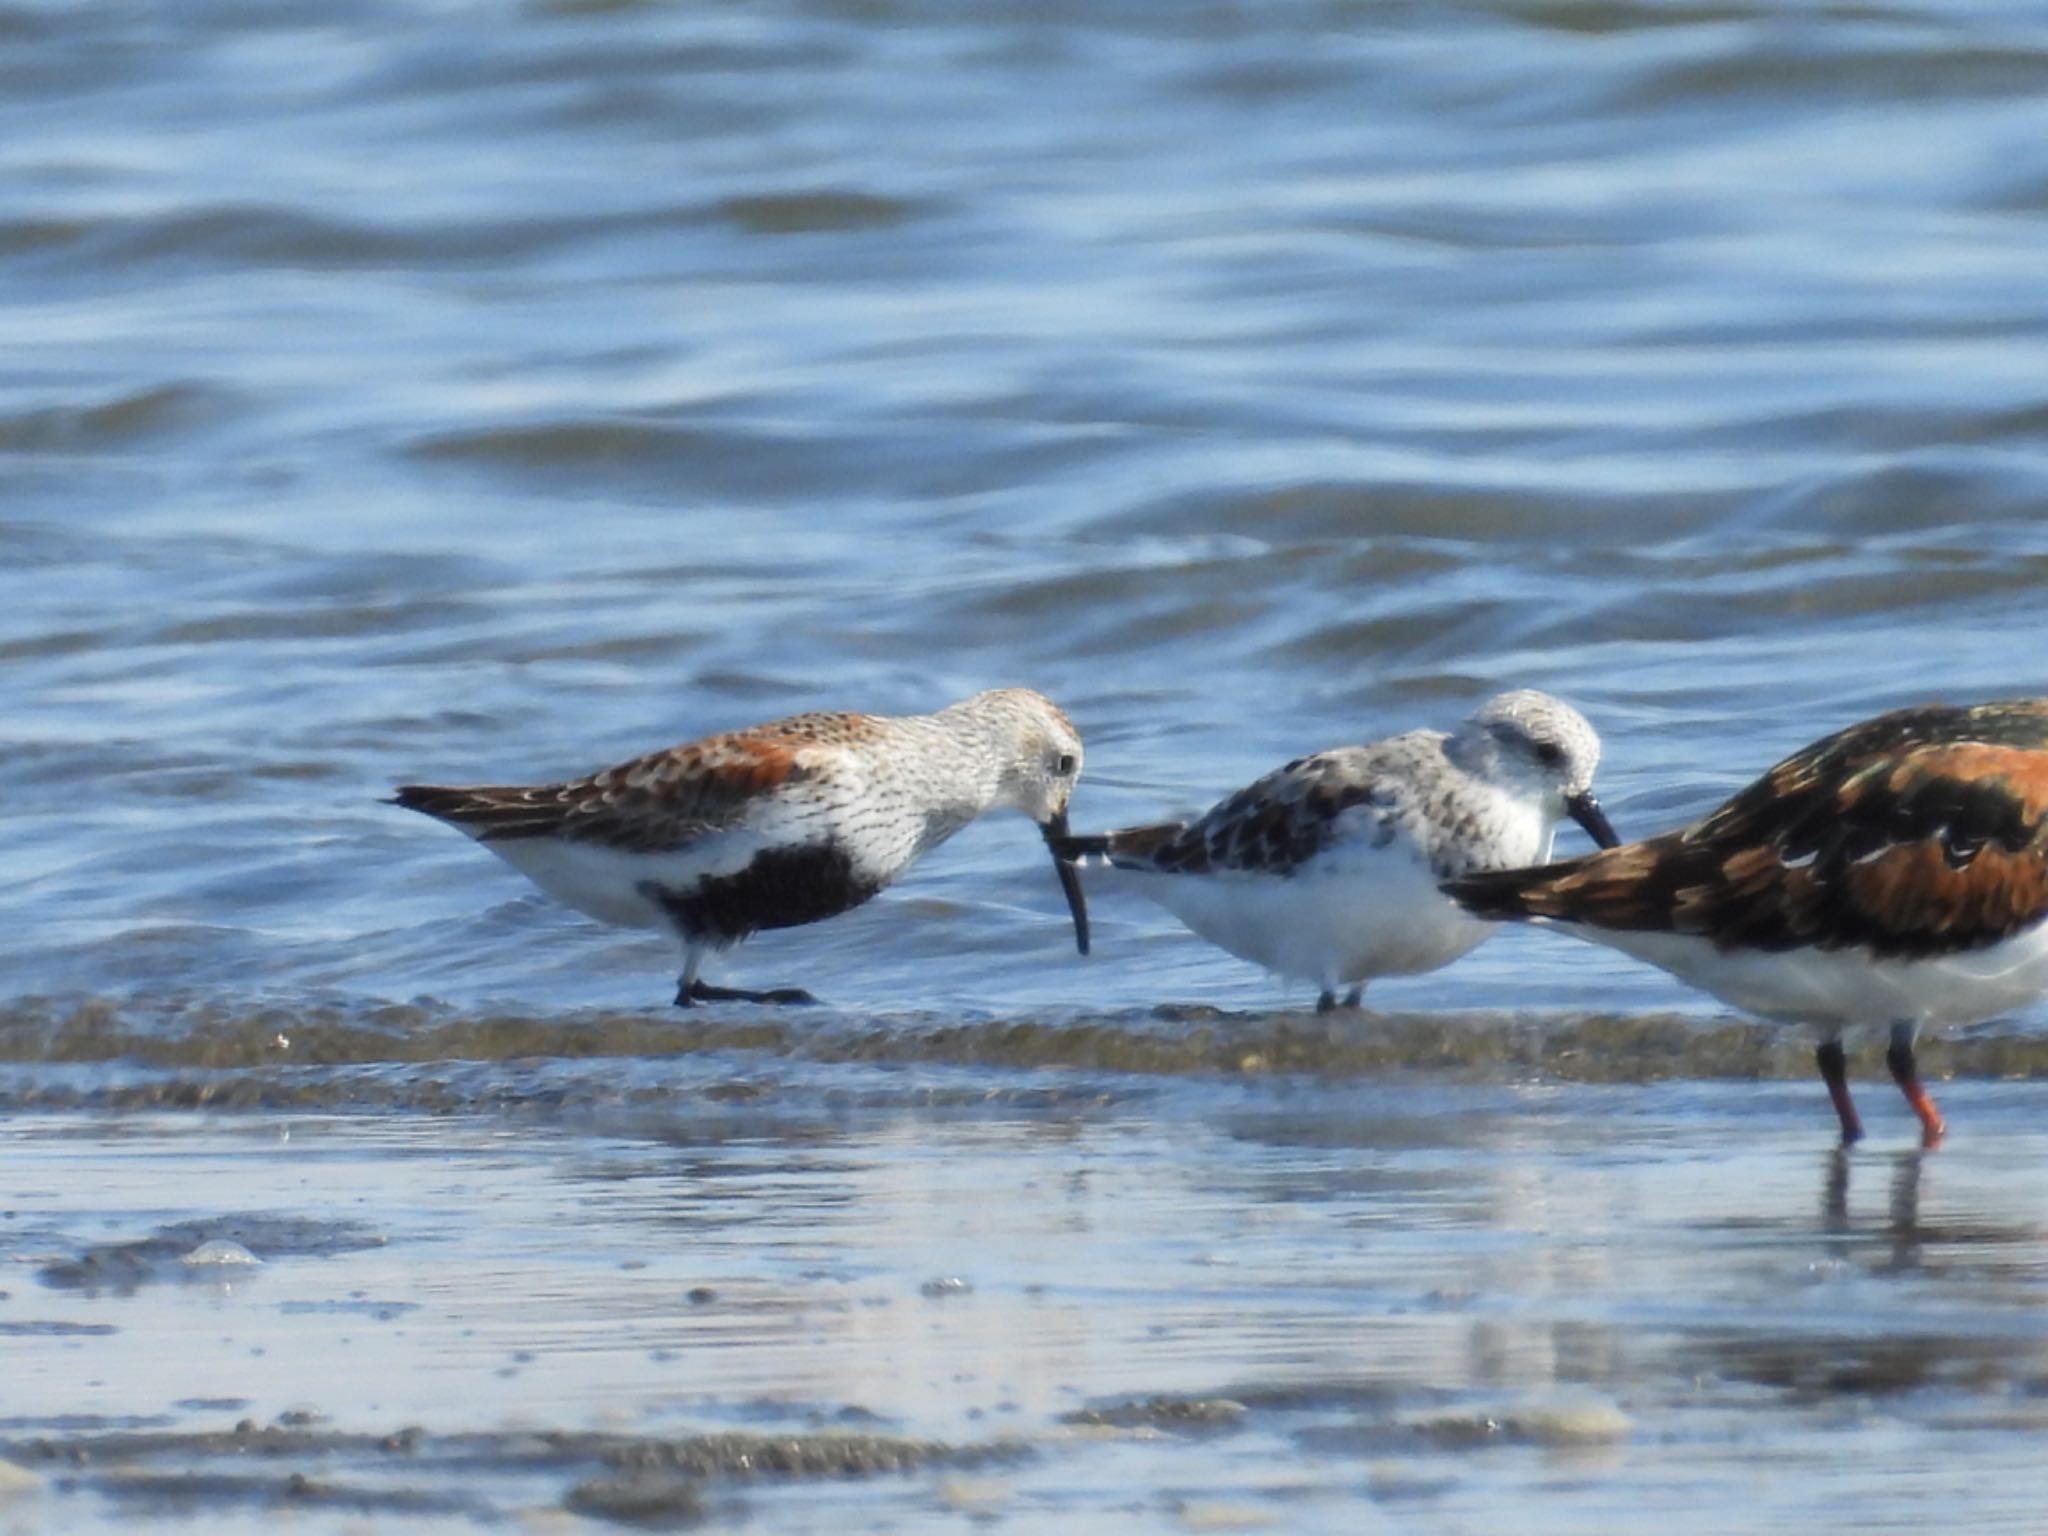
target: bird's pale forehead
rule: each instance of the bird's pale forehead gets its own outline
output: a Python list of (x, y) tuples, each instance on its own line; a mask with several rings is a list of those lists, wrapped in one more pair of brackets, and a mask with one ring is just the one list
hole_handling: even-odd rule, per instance
[(1072, 722), (1064, 710), (1044, 695), (1030, 690), (1023, 690), (1021, 696), (1041, 713), (1070, 732), (1075, 731)]
[(1483, 705), (1476, 718), (1489, 722), (1512, 723), (1532, 736), (1552, 737), (1589, 734), (1592, 728), (1577, 710), (1552, 696), (1531, 690), (1520, 690), (1495, 697)]
[(1032, 690), (1020, 689), (1011, 691), (1011, 699), (1022, 708), (1028, 717), (1078, 742), (1079, 734), (1068, 715), (1047, 697)]

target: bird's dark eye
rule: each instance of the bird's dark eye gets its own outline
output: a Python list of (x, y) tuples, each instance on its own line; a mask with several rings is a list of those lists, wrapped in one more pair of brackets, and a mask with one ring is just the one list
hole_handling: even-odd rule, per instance
[(1055, 766), (1055, 774), (1059, 777), (1067, 777), (1073, 775), (1076, 769), (1076, 760), (1072, 754), (1061, 754), (1057, 760)]
[(1539, 762), (1546, 767), (1557, 767), (1565, 762), (1565, 751), (1559, 744), (1552, 742), (1542, 742), (1535, 745), (1535, 754)]

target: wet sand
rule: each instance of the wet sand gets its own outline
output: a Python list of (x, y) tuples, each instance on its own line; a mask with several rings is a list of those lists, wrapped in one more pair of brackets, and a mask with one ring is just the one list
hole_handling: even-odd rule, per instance
[[(875, 1031), (826, 1024), (810, 1050), (746, 1047), (716, 1025), (671, 1056), (158, 1069), (22, 1063), (9, 1090), (0, 1268), (0, 1529), (95, 1531), (177, 1519), (231, 1533), (272, 1527), (439, 1532), (507, 1522), (530, 1528), (1632, 1531), (2039, 1527), (2039, 1442), (2048, 1425), (2048, 1082), (1971, 1073), (1941, 1084), (1952, 1144), (1931, 1155), (1880, 1074), (1862, 1073), (1872, 1141), (1847, 1156), (1817, 1086), (1765, 1044), (1756, 1080), (1576, 1081), (1522, 1064), (1108, 1070), (1074, 1051), (1059, 1065), (945, 1061), (932, 1039), (994, 1039), (905, 1024), (890, 1038), (926, 1040), (924, 1058), (846, 1059)], [(1331, 1037), (1305, 1020), (1221, 1020), (1241, 1046), (1273, 1054), (1281, 1041)], [(1209, 1026), (1165, 1019), (1064, 1027), (1189, 1040)], [(1502, 1023), (1569, 1060), (1570, 1030)], [(223, 1111), (198, 1086), (242, 1083)]]

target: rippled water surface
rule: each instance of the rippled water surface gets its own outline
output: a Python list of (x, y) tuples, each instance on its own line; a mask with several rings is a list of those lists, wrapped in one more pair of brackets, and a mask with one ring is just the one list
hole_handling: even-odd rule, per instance
[[(378, 802), (395, 781), (553, 778), (707, 731), (814, 706), (920, 711), (987, 685), (1031, 684), (1065, 703), (1090, 742), (1078, 825), (1195, 807), (1299, 751), (1451, 719), (1498, 686), (1546, 686), (1583, 706), (1607, 738), (1602, 794), (1624, 835), (1673, 823), (1824, 730), (1893, 703), (2048, 692), (2040, 648), (2048, 553), (2048, 7), (1978, 3), (919, 4), (0, 3), (0, 1263), (0, 1455), (33, 1471), (0, 1518), (68, 1532), (145, 1516), (413, 1531), (530, 1516), (598, 1529), (630, 1517), (800, 1527), (1615, 1529), (1815, 1525), (2028, 1529), (2041, 1404), (2043, 1032), (2025, 1016), (1929, 1048), (1957, 1135), (1921, 1160), (1874, 1059), (1857, 1063), (1878, 1151), (1835, 1164), (1802, 1040), (1751, 1027), (1620, 957), (1515, 932), (1435, 975), (1374, 988), (1391, 1017), (1321, 1027), (1284, 988), (1107, 890), (1083, 961), (1028, 824), (991, 818), (861, 912), (749, 945), (731, 979), (810, 986), (820, 1015), (670, 1017), (671, 953), (553, 907), (458, 837)], [(749, 1478), (765, 1452), (734, 1434), (799, 1437), (781, 1473)], [(217, 1238), (261, 1265), (182, 1265)]]

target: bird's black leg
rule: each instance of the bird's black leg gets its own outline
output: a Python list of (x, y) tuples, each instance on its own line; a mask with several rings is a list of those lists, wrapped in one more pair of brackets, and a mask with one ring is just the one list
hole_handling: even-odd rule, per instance
[(1816, 1061), (1840, 1121), (1842, 1145), (1847, 1146), (1862, 1138), (1863, 1130), (1847, 1084), (1845, 1052), (1839, 1039), (1829, 1039), (1820, 1044), (1816, 1051)]
[(1318, 998), (1315, 1009), (1317, 1014), (1326, 1014), (1334, 1010), (1337, 1005), (1335, 992), (1327, 989), (1321, 992)]
[(683, 935), (686, 953), (686, 960), (675, 999), (675, 1006), (688, 1008), (699, 1002), (743, 1002), (778, 1005), (814, 1005), (818, 1000), (807, 991), (795, 988), (783, 988), (759, 991), (714, 986), (699, 980), (699, 968), (712, 946), (691, 936), (685, 931)]
[(1342, 1006), (1348, 1009), (1358, 1010), (1362, 1007), (1364, 987), (1360, 985), (1352, 988), (1343, 999)]
[(679, 987), (675, 1005), (687, 1008), (699, 1002), (724, 1002), (729, 1001), (792, 1006), (817, 1004), (818, 999), (806, 990), (795, 988), (782, 988), (759, 991), (715, 986), (699, 980), (689, 980)]
[(1945, 1121), (1918, 1077), (1914, 1046), (1916, 1027), (1913, 1023), (1897, 1023), (1893, 1027), (1886, 1058), (1891, 1074), (1921, 1123), (1923, 1148), (1931, 1149), (1940, 1145), (1945, 1133)]

